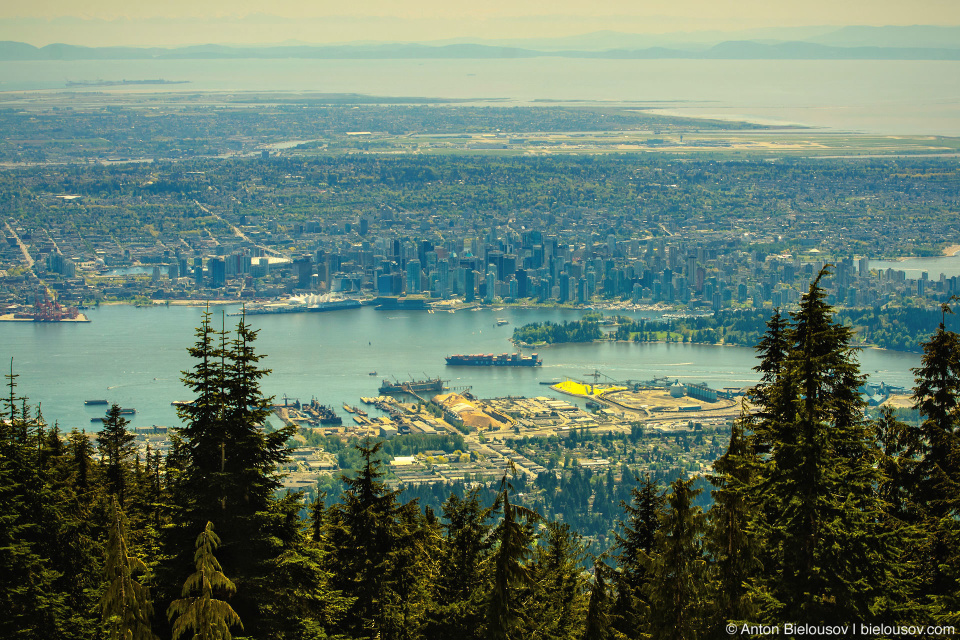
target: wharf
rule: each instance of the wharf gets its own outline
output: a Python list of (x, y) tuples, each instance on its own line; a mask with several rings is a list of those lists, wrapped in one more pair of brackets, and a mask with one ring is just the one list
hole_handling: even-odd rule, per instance
[(35, 318), (32, 314), (25, 318), (22, 314), (9, 313), (0, 315), (0, 322), (34, 322), (50, 324), (57, 323), (88, 323), (92, 321), (81, 313), (72, 318), (63, 318), (51, 320), (44, 320)]

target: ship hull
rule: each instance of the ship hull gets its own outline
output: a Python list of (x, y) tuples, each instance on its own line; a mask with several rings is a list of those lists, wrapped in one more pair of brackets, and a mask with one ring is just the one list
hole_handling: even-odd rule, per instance
[(498, 355), (490, 354), (475, 354), (469, 355), (457, 354), (446, 357), (446, 364), (449, 366), (487, 366), (510, 367), (531, 367), (542, 366), (542, 360), (535, 353), (530, 356), (524, 356), (517, 353), (515, 354), (502, 354)]
[(443, 389), (443, 380), (439, 378), (428, 380), (403, 382), (401, 383), (393, 383), (384, 379), (378, 391), (382, 394), (413, 392), (419, 393), (426, 392), (441, 392)]

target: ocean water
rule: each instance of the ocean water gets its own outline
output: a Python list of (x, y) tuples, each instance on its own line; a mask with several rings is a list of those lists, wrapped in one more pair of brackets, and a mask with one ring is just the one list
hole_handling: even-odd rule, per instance
[(95, 91), (159, 92), (234, 91), (357, 93), (384, 96), (413, 96), (496, 102), (503, 105), (536, 104), (541, 100), (607, 104), (636, 103), (671, 114), (782, 124), (799, 124), (832, 130), (892, 134), (960, 136), (960, 61), (778, 60), (596, 60), (552, 58), (527, 59), (439, 60), (196, 60), (4, 62), (0, 67), (0, 91), (64, 90), (67, 81), (152, 79), (185, 80), (188, 84), (99, 88)]
[[(684, 382), (705, 382), (715, 388), (755, 384), (755, 352), (750, 348), (701, 345), (608, 343), (556, 345), (538, 350), (545, 364), (538, 368), (446, 367), (444, 357), (454, 353), (501, 353), (513, 350), (509, 341), (514, 327), (530, 322), (580, 319), (582, 312), (569, 310), (514, 309), (447, 312), (382, 311), (368, 307), (338, 312), (249, 316), (248, 321), (260, 331), (255, 348), (265, 356), (261, 364), (273, 371), (262, 384), (266, 394), (309, 401), (313, 396), (348, 418), (341, 404), (358, 405), (360, 396), (375, 396), (382, 378), (402, 380), (440, 376), (453, 388), (469, 388), (479, 397), (559, 395), (540, 383), (570, 377), (581, 379), (598, 370), (602, 380), (646, 380), (664, 376)], [(172, 401), (192, 399), (180, 380), (181, 372), (193, 364), (185, 349), (195, 342), (194, 330), (201, 320), (202, 308), (176, 306), (148, 308), (114, 305), (89, 310), (90, 324), (0, 323), (0, 356), (6, 371), (12, 357), (19, 393), (40, 406), (48, 423), (58, 422), (65, 431), (75, 427), (97, 430), (100, 425), (89, 420), (103, 415), (104, 407), (84, 407), (84, 399), (102, 399), (138, 410), (131, 425), (178, 425)], [(860, 356), (862, 368), (874, 381), (911, 387), (910, 369), (921, 362), (916, 354), (867, 349)], [(222, 317), (219, 309), (214, 311), (214, 325), (235, 326), (236, 317)], [(510, 324), (496, 327), (497, 319), (506, 319)]]
[(931, 280), (938, 280), (941, 273), (947, 278), (960, 275), (960, 254), (952, 256), (920, 257), (914, 257), (891, 261), (870, 261), (870, 269), (892, 269), (904, 271), (907, 278), (918, 279), (925, 271)]

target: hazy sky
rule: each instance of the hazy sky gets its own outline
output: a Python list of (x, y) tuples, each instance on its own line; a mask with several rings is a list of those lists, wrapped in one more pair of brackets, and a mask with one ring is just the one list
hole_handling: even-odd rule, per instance
[(267, 3), (255, 0), (164, 0), (156, 2), (121, 0), (39, 0), (32, 2), (0, 2), (0, 39), (20, 40), (39, 45), (62, 41), (79, 44), (124, 44), (175, 45), (204, 42), (271, 43), (292, 39), (313, 42), (338, 42), (360, 40), (426, 40), (465, 37), (500, 38), (563, 36), (605, 29), (651, 34), (688, 31), (724, 30), (825, 25), (960, 25), (960, 0), (590, 0), (406, 0), (354, 0), (350, 2), (279, 0)]

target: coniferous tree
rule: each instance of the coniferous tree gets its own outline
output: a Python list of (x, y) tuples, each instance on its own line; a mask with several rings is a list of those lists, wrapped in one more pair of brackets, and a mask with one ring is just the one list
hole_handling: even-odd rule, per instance
[(244, 627), (238, 615), (227, 601), (214, 597), (220, 595), (228, 597), (236, 593), (236, 586), (226, 575), (214, 554), (221, 541), (214, 531), (213, 524), (208, 522), (196, 541), (194, 559), (196, 571), (188, 577), (183, 586), (181, 597), (170, 604), (167, 614), (172, 623), (173, 640), (190, 633), (193, 640), (232, 640), (231, 627)]
[[(103, 566), (100, 559), (104, 557), (104, 538), (109, 537), (110, 514), (105, 507), (109, 503), (105, 479), (98, 465), (93, 461), (93, 446), (86, 433), (74, 430), (69, 434), (62, 459), (64, 483), (61, 496), (61, 514), (63, 518), (59, 534), (56, 557), (58, 570), (63, 574), (61, 580), (70, 607), (79, 626), (92, 631), (101, 616), (91, 616), (89, 612), (95, 612), (102, 585)], [(80, 637), (89, 637), (84, 630)]]
[(493, 543), (491, 535), (492, 525), (488, 522), (493, 514), (493, 508), (482, 506), (477, 488), (462, 497), (452, 493), (442, 506), (444, 522), (442, 526), (445, 534), (441, 542), (439, 572), (433, 586), (434, 593), (425, 628), (425, 634), (438, 640), (479, 640), (482, 636), (483, 621), (485, 616), (486, 595), (489, 591), (490, 576), (486, 568)]
[(744, 433), (741, 420), (733, 425), (728, 449), (713, 465), (715, 473), (708, 478), (715, 488), (712, 492), (714, 502), (707, 515), (708, 523), (705, 539), (705, 547), (711, 561), (709, 566), (711, 599), (706, 635), (721, 638), (728, 635), (725, 628), (729, 621), (745, 621), (753, 618), (755, 610), (747, 585), (756, 575), (759, 569), (757, 542), (750, 528), (754, 503), (750, 500), (749, 489), (755, 478), (758, 462), (752, 443)]
[(612, 622), (610, 613), (611, 605), (610, 595), (608, 591), (606, 576), (608, 569), (607, 565), (598, 557), (594, 562), (594, 578), (590, 593), (582, 640), (610, 640), (612, 636)]
[(326, 528), (326, 509), (325, 504), (326, 492), (320, 492), (309, 506), (310, 518), (310, 539), (316, 545), (323, 546), (327, 538), (325, 530)]
[(704, 555), (702, 535), (705, 528), (705, 518), (700, 508), (692, 505), (693, 500), (701, 491), (692, 489), (695, 478), (686, 480), (678, 479), (671, 484), (671, 491), (666, 497), (668, 508), (661, 516), (661, 525), (657, 532), (655, 550), (646, 591), (650, 606), (650, 636), (666, 640), (695, 640), (703, 636), (705, 600), (706, 562)]
[[(924, 420), (919, 428), (923, 448), (919, 470), (920, 478), (918, 499), (933, 518), (940, 518), (956, 507), (956, 497), (960, 488), (960, 336), (945, 329), (945, 320), (942, 320), (936, 332), (924, 344), (920, 367), (912, 369), (917, 381), (913, 396), (916, 406)], [(944, 315), (951, 310), (946, 304), (942, 306)]]
[(261, 357), (252, 349), (257, 333), (246, 324), (245, 318), (241, 316), (229, 350), (226, 354), (223, 418), (226, 429), (226, 446), (221, 447), (221, 469), (229, 481), (221, 490), (220, 497), (235, 508), (247, 504), (251, 513), (267, 504), (281, 484), (277, 466), (289, 457), (286, 442), (296, 431), (296, 427), (286, 427), (266, 434), (261, 428), (270, 412), (272, 399), (264, 396), (260, 389), (260, 381), (271, 372), (258, 366)]
[(0, 637), (32, 639), (80, 637), (84, 630), (83, 618), (72, 616), (67, 599), (64, 575), (53, 560), (60, 546), (61, 515), (57, 509), (60, 497), (52, 492), (39, 466), (41, 424), (32, 414), (24, 399), (15, 395), (16, 379), (11, 363), (11, 373), (7, 375), (9, 391), (6, 406), (9, 418), (0, 421)]
[(431, 586), (438, 573), (438, 558), (440, 535), (438, 523), (429, 519), (415, 499), (402, 505), (397, 509), (394, 527), (394, 544), (389, 555), (387, 581), (389, 588), (386, 593), (384, 617), (386, 625), (381, 636), (405, 639), (415, 637), (425, 619), (429, 605)]
[(890, 579), (889, 565), (897, 560), (898, 538), (880, 525), (885, 507), (875, 491), (883, 479), (876, 465), (877, 451), (865, 421), (859, 387), (864, 383), (850, 342), (851, 330), (833, 321), (820, 281), (829, 272), (824, 268), (810, 286), (784, 334), (788, 346), (780, 370), (759, 397), (761, 417), (753, 423), (758, 444), (770, 446), (751, 489), (756, 504), (754, 526), (760, 542), (763, 576), (753, 583), (762, 618), (769, 621), (793, 620), (799, 623), (818, 623), (840, 619), (872, 620), (878, 599), (887, 591), (899, 591), (903, 587)]
[(883, 474), (883, 481), (878, 488), (879, 497), (886, 503), (888, 516), (906, 525), (918, 524), (923, 515), (916, 501), (919, 497), (919, 471), (923, 445), (920, 437), (919, 430), (899, 420), (890, 406), (883, 406), (878, 417), (873, 424), (879, 451), (879, 467)]
[(136, 454), (135, 436), (126, 429), (129, 422), (121, 413), (121, 406), (113, 404), (102, 421), (102, 428), (97, 437), (99, 451), (106, 466), (106, 477), (110, 493), (116, 495), (121, 506), (125, 506), (130, 481), (128, 468), (130, 460)]
[(927, 546), (922, 515), (915, 502), (921, 446), (917, 429), (898, 420), (890, 406), (884, 406), (872, 425), (878, 449), (877, 467), (881, 473), (881, 480), (876, 491), (885, 508), (879, 524), (882, 528), (899, 539), (901, 553), (898, 561), (889, 565), (890, 583), (902, 585), (901, 589), (882, 594), (875, 606), (879, 618), (895, 620), (917, 620), (931, 619), (930, 603), (923, 597), (921, 585), (923, 577), (921, 568), (925, 566)]
[(54, 620), (60, 603), (51, 602), (49, 607), (43, 603), (46, 597), (56, 598), (55, 586), (56, 576), (37, 548), (36, 522), (30, 515), (31, 498), (28, 494), (31, 488), (24, 466), (24, 453), (12, 436), (14, 424), (8, 426), (7, 421), (0, 421), (0, 532), (0, 636), (14, 638), (42, 638), (57, 627)]
[(323, 532), (320, 539), (309, 538), (295, 507), (301, 503), (300, 494), (289, 494), (277, 503), (275, 511), (277, 518), (288, 531), (281, 532), (280, 538), (293, 542), (284, 545), (283, 551), (267, 568), (265, 591), (270, 594), (270, 600), (261, 604), (261, 611), (265, 621), (261, 625), (260, 637), (267, 639), (311, 640), (327, 637), (327, 630), (336, 628), (340, 624), (352, 602), (332, 587), (332, 576), (327, 566), (330, 552)]
[(625, 514), (625, 519), (619, 520), (616, 535), (616, 561), (618, 570), (615, 576), (616, 597), (612, 608), (613, 628), (624, 635), (630, 637), (645, 629), (649, 606), (645, 592), (656, 539), (666, 499), (657, 483), (647, 474), (644, 478), (636, 478), (638, 484), (630, 489), (631, 502), (620, 501)]
[(233, 604), (253, 635), (263, 635), (278, 620), (270, 620), (264, 605), (272, 600), (269, 572), (279, 557), (296, 546), (296, 536), (283, 524), (291, 514), (277, 514), (279, 504), (296, 513), (303, 506), (294, 501), (278, 501), (274, 494), (281, 486), (278, 464), (287, 458), (286, 440), (295, 432), (294, 426), (267, 433), (262, 428), (271, 402), (260, 393), (260, 380), (270, 372), (257, 366), (260, 358), (252, 348), (257, 335), (241, 318), (233, 339), (211, 328), (209, 311), (197, 331), (197, 342), (189, 351), (195, 361), (194, 367), (184, 373), (184, 382), (194, 391), (195, 400), (177, 408), (186, 425), (174, 435), (174, 446), (168, 459), (168, 474), (172, 491), (174, 525), (166, 542), (171, 558), (165, 572), (168, 577), (187, 561), (182, 552), (189, 531), (200, 527), (202, 522), (216, 520), (227, 541), (219, 554), (230, 565), (239, 590)]
[(760, 382), (749, 390), (748, 397), (755, 410), (742, 418), (750, 422), (754, 431), (753, 436), (757, 447), (764, 452), (769, 451), (770, 443), (764, 440), (771, 436), (762, 428), (772, 420), (790, 412), (792, 408), (789, 402), (790, 397), (781, 384), (781, 377), (790, 346), (787, 334), (789, 327), (787, 319), (782, 315), (779, 309), (775, 309), (774, 313), (767, 323), (767, 330), (756, 347), (760, 363), (753, 368), (760, 376)]
[(93, 447), (85, 431), (79, 431), (73, 430), (68, 437), (68, 452), (72, 457), (74, 472), (74, 487), (78, 494), (85, 495), (90, 488), (91, 483)]
[[(508, 640), (521, 637), (516, 633), (519, 612), (517, 590), (531, 587), (532, 579), (530, 567), (527, 561), (531, 553), (532, 532), (531, 527), (539, 518), (538, 514), (524, 507), (512, 504), (509, 495), (513, 488), (505, 471), (498, 494), (497, 503), (502, 510), (502, 519), (494, 531), (493, 535), (497, 545), (493, 553), (493, 584), (488, 603), (487, 633), (490, 640)], [(512, 463), (511, 470), (516, 473)]]
[(586, 553), (584, 539), (565, 523), (547, 522), (540, 531), (530, 567), (532, 586), (527, 590), (523, 600), (521, 616), (522, 638), (550, 640), (574, 640), (580, 638), (583, 633), (585, 618), (589, 597), (582, 568)]
[(945, 315), (951, 312), (949, 305), (943, 304), (941, 322), (936, 332), (924, 343), (921, 366), (912, 370), (917, 379), (913, 397), (923, 421), (912, 440), (919, 450), (918, 460), (913, 467), (914, 489), (913, 499), (920, 516), (926, 539), (922, 570), (922, 593), (939, 620), (954, 622), (960, 617), (955, 614), (960, 604), (960, 527), (957, 523), (960, 516), (960, 336), (945, 329)]
[(377, 458), (383, 442), (373, 442), (368, 438), (357, 445), (363, 460), (363, 465), (356, 477), (344, 477), (346, 488), (341, 502), (330, 510), (331, 531), (330, 540), (336, 551), (331, 568), (334, 575), (334, 586), (354, 601), (345, 623), (350, 634), (359, 638), (373, 638), (379, 635), (384, 640), (396, 637), (393, 633), (399, 625), (393, 615), (397, 612), (391, 605), (395, 600), (395, 585), (390, 581), (391, 569), (390, 563), (398, 541), (397, 519), (400, 506), (397, 501), (398, 491), (389, 491), (382, 479), (384, 473)]
[(147, 568), (142, 560), (130, 553), (127, 541), (126, 528), (116, 495), (113, 495), (111, 508), (112, 518), (108, 534), (105, 568), (107, 585), (100, 601), (100, 605), (104, 623), (107, 627), (109, 640), (154, 640), (150, 619), (153, 613), (153, 607), (148, 588), (134, 578), (134, 574), (146, 572)]

